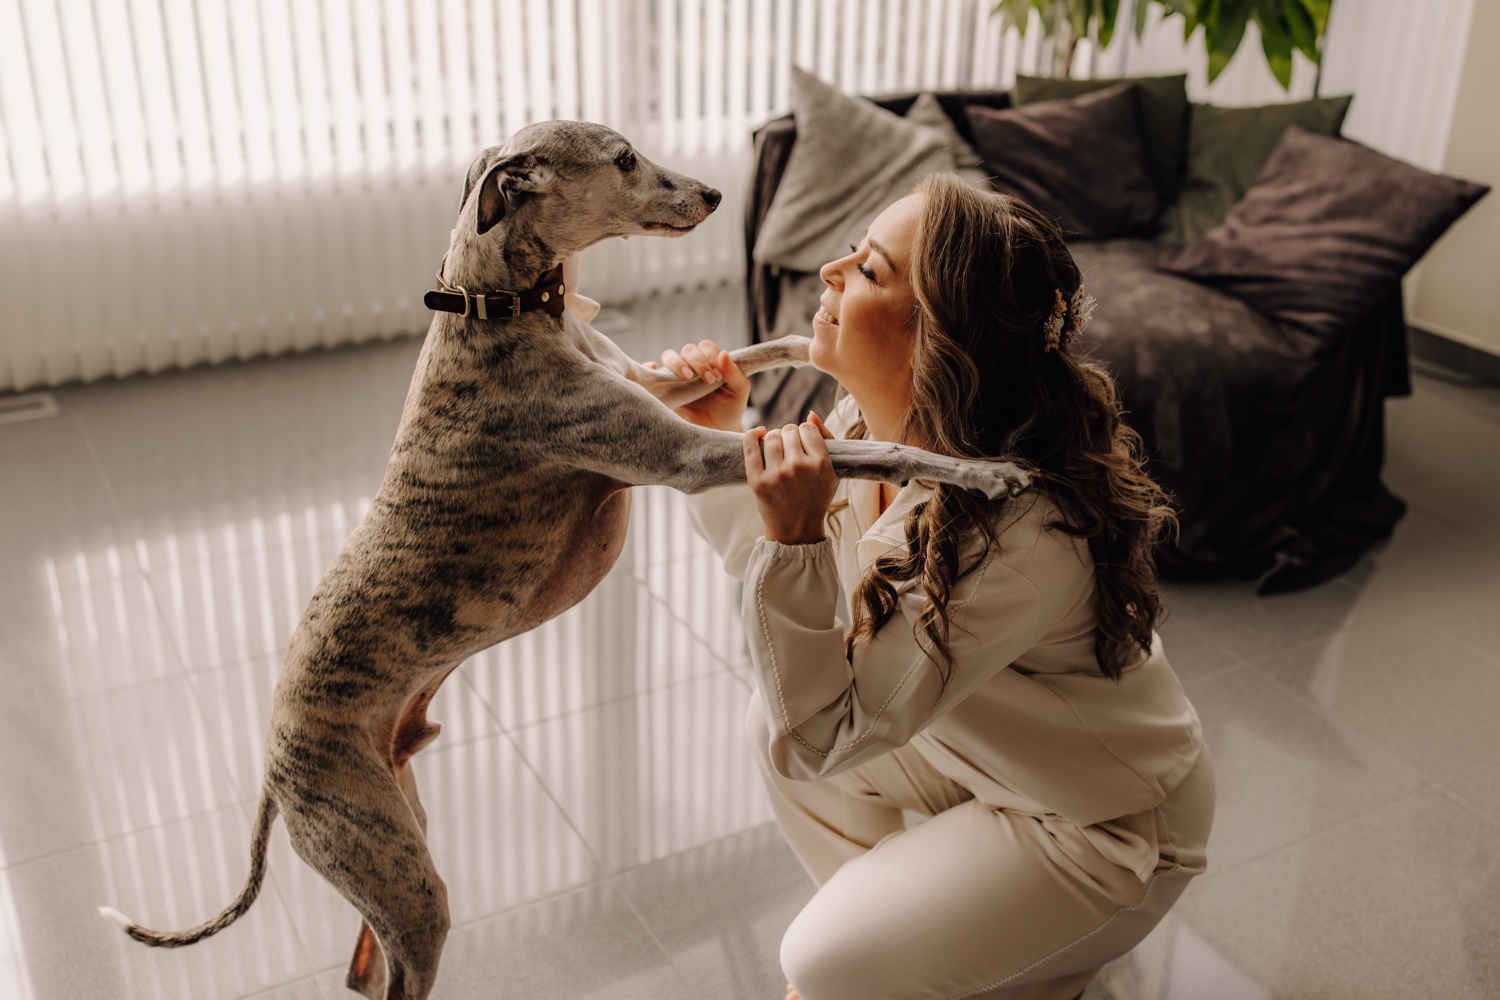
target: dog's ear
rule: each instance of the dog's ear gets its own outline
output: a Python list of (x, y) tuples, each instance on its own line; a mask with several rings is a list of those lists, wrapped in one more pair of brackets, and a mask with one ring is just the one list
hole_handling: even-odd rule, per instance
[(529, 198), (544, 192), (550, 184), (551, 174), (543, 160), (530, 154), (518, 154), (507, 158), (494, 165), (481, 183), (476, 212), (476, 232), (482, 235), (522, 205)]
[(475, 185), (479, 182), (498, 147), (485, 150), (472, 161), (467, 171), (459, 208), (460, 212), (467, 203)]

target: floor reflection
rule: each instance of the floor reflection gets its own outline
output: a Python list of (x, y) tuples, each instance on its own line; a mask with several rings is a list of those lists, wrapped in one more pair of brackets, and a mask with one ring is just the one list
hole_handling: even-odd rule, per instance
[[(160, 927), (187, 925), (218, 911), (242, 884), (275, 675), (303, 605), (377, 488), (418, 345), (399, 343), (65, 390), (55, 419), (0, 427), (0, 469), (28, 472), (0, 479), (0, 998), (34, 1000), (77, 997), (335, 999), (359, 922), (350, 906), (296, 858), (277, 824), (266, 891), (236, 927), (193, 948), (163, 953), (135, 946), (94, 914), (105, 903)], [(1453, 452), (1451, 424), (1478, 455), (1500, 454), (1500, 406), (1423, 380), (1414, 399), (1394, 405), (1390, 481), (1414, 506), (1393, 540), (1344, 578), (1304, 594), (1261, 600), (1245, 585), (1170, 587), (1166, 648), (1203, 720), (1221, 780), (1210, 868), (1155, 933), (1091, 984), (1087, 999), (1497, 996), (1500, 972), (1489, 944), (1500, 932), (1500, 712), (1495, 602), (1500, 599), (1500, 550), (1473, 464), (1433, 464), (1424, 448)], [(751, 680), (739, 620), (740, 589), (691, 531), (682, 497), (667, 489), (633, 490), (630, 536), (617, 566), (585, 601), (539, 628), (473, 657), (448, 681), (431, 712), (445, 732), (416, 762), (437, 867), (449, 883), (456, 924), (443, 968), (439, 996), (763, 998), (780, 995), (779, 936), (813, 890), (774, 829), (741, 730)], [(617, 334), (638, 357), (738, 326), (741, 302), (735, 290), (646, 305)]]

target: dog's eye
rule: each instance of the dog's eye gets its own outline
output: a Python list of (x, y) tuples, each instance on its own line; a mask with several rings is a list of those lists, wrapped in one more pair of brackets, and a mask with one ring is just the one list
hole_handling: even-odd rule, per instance
[(624, 173), (628, 173), (632, 171), (636, 168), (637, 162), (636, 156), (633, 150), (627, 149), (617, 155), (614, 160), (614, 164)]

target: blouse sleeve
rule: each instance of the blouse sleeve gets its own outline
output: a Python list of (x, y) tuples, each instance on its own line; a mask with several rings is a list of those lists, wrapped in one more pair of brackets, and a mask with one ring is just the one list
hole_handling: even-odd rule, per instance
[[(686, 501), (690, 520), (699, 536), (705, 539), (721, 558), (726, 572), (740, 579), (744, 578), (752, 549), (765, 530), (754, 495), (747, 485), (730, 485), (688, 495)], [(828, 417), (826, 424), (835, 436), (841, 436), (859, 415), (852, 397), (844, 397)], [(842, 484), (834, 499), (844, 499), (848, 488)]]
[(770, 758), (781, 775), (802, 781), (827, 777), (899, 747), (1034, 645), (1038, 635), (1039, 591), (1022, 571), (994, 556), (959, 580), (949, 601), (952, 665), (946, 686), (939, 671), (940, 654), (927, 655), (928, 637), (915, 638), (912, 630), (926, 600), (921, 587), (909, 586), (900, 594), (897, 609), (874, 638), (856, 644), (851, 662), (844, 654), (844, 625), (836, 616), (838, 577), (829, 541), (792, 546), (760, 539), (749, 554), (742, 616), (770, 721)]
[(747, 485), (739, 484), (715, 488), (686, 496), (686, 503), (690, 520), (697, 534), (710, 544), (723, 561), (724, 569), (731, 575), (743, 580), (751, 552), (756, 541), (764, 532), (764, 527), (754, 495)]

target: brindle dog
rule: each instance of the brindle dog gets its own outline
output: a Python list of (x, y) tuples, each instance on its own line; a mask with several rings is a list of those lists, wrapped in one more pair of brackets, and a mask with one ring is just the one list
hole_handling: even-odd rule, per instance
[[(745, 481), (742, 435), (693, 427), (670, 410), (717, 387), (638, 364), (571, 312), (484, 319), (469, 315), (437, 313), (425, 337), (379, 495), (318, 586), (292, 638), (276, 690), (247, 884), (226, 910), (195, 929), (177, 933), (151, 932), (110, 909), (103, 911), (137, 941), (166, 948), (191, 944), (228, 926), (250, 907), (262, 884), (270, 824), (282, 814), (295, 852), (352, 903), (364, 918), (347, 985), (371, 998), (422, 1000), (432, 988), (449, 923), (447, 892), (425, 845), (426, 820), (408, 760), (439, 733), (425, 710), (444, 679), (463, 659), (560, 614), (590, 592), (616, 561), (625, 540), (630, 485), (665, 484), (688, 493)], [(471, 164), (442, 279), (469, 290), (528, 289), (557, 262), (609, 236), (688, 233), (718, 206), (719, 191), (646, 160), (618, 133), (597, 124), (556, 120), (527, 127)], [(1026, 487), (1026, 475), (1008, 463), (958, 460), (883, 442), (836, 440), (827, 443), (837, 474), (903, 483), (912, 477), (954, 483), (998, 498)], [(733, 356), (745, 371), (807, 362), (808, 340), (798, 337), (742, 349)]]

